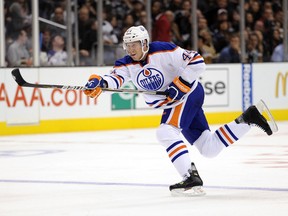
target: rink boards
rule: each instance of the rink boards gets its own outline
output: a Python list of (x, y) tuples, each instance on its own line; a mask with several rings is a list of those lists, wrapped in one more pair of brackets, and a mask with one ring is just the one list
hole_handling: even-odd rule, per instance
[[(87, 98), (81, 91), (69, 90), (24, 88), (17, 86), (11, 75), (12, 68), (0, 68), (0, 135), (55, 132), (78, 131), (135, 128), (156, 127), (159, 123), (162, 111), (150, 109), (145, 103), (141, 95), (124, 93), (118, 94), (104, 93), (96, 100)], [(206, 97), (204, 107), (209, 123), (216, 124), (228, 122), (232, 120), (250, 105), (261, 99), (265, 100), (276, 120), (288, 120), (288, 63), (266, 63), (264, 64), (219, 64), (207, 65), (207, 70), (200, 80), (204, 87)], [(33, 83), (74, 85), (84, 85), (91, 73), (104, 74), (110, 71), (112, 67), (64, 67), (62, 68), (21, 68), (21, 73), (26, 80)], [(124, 88), (134, 88), (129, 82)]]

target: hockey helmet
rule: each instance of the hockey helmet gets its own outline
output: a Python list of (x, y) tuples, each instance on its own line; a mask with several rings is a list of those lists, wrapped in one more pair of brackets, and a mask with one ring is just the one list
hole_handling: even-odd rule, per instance
[(149, 44), (150, 40), (148, 32), (145, 28), (145, 27), (141, 25), (139, 26), (133, 26), (128, 29), (124, 34), (123, 39), (123, 47), (125, 51), (127, 49), (126, 44), (132, 42), (140, 41), (143, 49), (145, 40), (147, 41), (147, 45), (149, 49)]

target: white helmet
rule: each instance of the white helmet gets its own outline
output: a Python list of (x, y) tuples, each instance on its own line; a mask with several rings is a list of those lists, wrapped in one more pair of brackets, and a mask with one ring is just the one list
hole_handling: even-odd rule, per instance
[[(147, 52), (148, 52), (149, 48), (149, 44), (150, 40), (148, 32), (145, 28), (145, 27), (141, 25), (139, 26), (133, 26), (128, 29), (124, 34), (123, 39), (123, 47), (125, 51), (127, 47), (126, 44), (132, 42), (140, 41), (142, 46), (143, 55), (141, 59), (142, 61), (142, 59)], [(144, 51), (144, 45), (145, 40), (148, 47), (147, 51)]]

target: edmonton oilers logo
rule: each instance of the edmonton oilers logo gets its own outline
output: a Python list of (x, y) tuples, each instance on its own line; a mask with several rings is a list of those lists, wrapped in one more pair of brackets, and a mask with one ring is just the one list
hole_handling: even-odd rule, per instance
[(137, 79), (137, 84), (141, 87), (146, 90), (159, 90), (162, 86), (164, 82), (164, 78), (162, 73), (158, 70), (154, 68), (146, 68), (148, 69), (144, 69), (138, 74)]

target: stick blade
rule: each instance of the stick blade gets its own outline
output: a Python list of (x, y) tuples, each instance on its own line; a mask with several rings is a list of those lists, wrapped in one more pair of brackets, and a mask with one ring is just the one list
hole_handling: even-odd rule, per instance
[(14, 78), (14, 79), (18, 84), (19, 86), (23, 86), (26, 82), (22, 76), (19, 69), (18, 68), (14, 68), (16, 69), (13, 69), (11, 73), (13, 78)]

